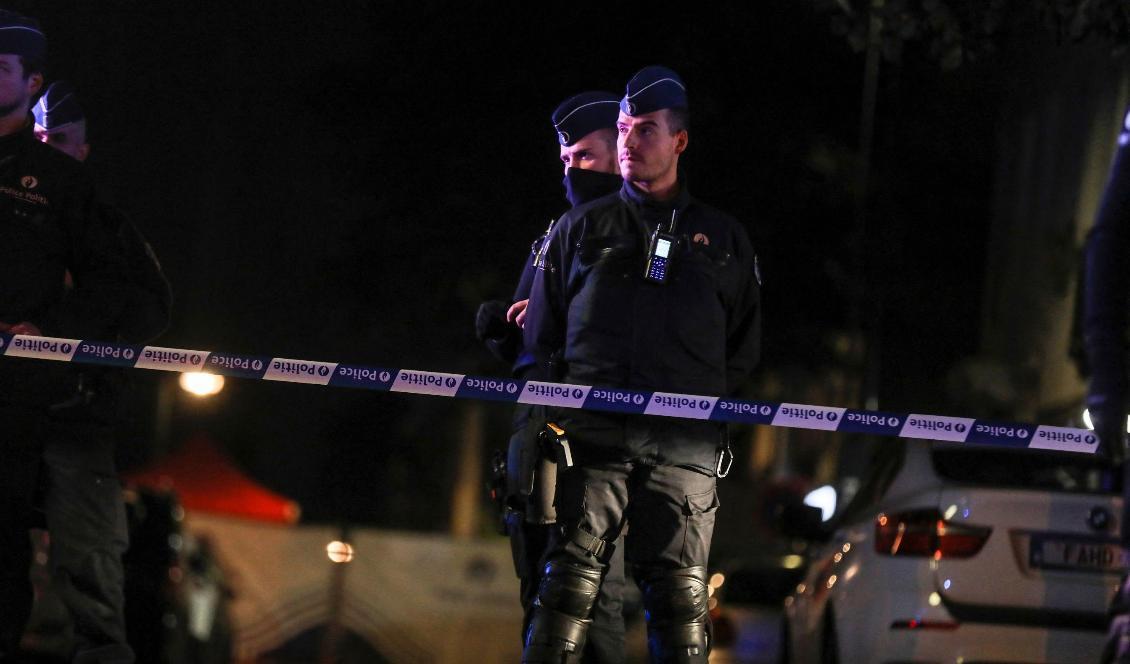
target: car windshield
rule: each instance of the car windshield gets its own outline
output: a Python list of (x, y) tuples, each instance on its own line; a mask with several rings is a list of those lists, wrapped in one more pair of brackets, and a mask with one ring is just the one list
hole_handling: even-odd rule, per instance
[(933, 465), (941, 477), (960, 483), (1005, 488), (1018, 488), (1073, 493), (1121, 494), (1122, 473), (1105, 458), (1091, 455), (1052, 453), (972, 447), (935, 446), (932, 452)]

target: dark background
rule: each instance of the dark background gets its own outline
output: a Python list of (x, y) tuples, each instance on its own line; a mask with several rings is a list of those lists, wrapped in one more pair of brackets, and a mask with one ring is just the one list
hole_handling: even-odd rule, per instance
[[(863, 60), (809, 3), (777, 0), (728, 6), (501, 3), (385, 3), (335, 0), (317, 3), (12, 2), (8, 7), (39, 17), (50, 40), (49, 79), (64, 78), (76, 85), (88, 116), (92, 170), (152, 242), (178, 295), (173, 324), (160, 345), (431, 370), (506, 375), (473, 338), (473, 314), (481, 299), (509, 297), (531, 240), (565, 207), (550, 112), (563, 98), (589, 88), (620, 92), (631, 74), (650, 63), (671, 66), (687, 81), (692, 114), (690, 147), (682, 162), (692, 194), (742, 219), (761, 255), (765, 306), (764, 372), (795, 365), (817, 368), (829, 360), (828, 335), (862, 316), (871, 321), (882, 355), (878, 392), (883, 409), (945, 412), (938, 378), (956, 359), (975, 351), (988, 228), (997, 85), (1009, 72), (1000, 64), (970, 64), (952, 73), (911, 51), (880, 78), (874, 159), (865, 230), (853, 220), (853, 189), (858, 159)], [(198, 431), (208, 431), (255, 479), (300, 501), (308, 521), (344, 519), (410, 529), (445, 526), (464, 405), (446, 400), (235, 380), (211, 404), (177, 404), (168, 440), (155, 437), (158, 384), (169, 377), (137, 371), (137, 408), (120, 454), (125, 468), (148, 462)], [(504, 445), (509, 408), (490, 405), (490, 447)]]

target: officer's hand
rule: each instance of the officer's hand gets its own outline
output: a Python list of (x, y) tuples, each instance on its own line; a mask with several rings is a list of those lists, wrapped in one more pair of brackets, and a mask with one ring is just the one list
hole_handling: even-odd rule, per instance
[(529, 298), (515, 302), (506, 312), (506, 320), (515, 324), (520, 328), (524, 328), (524, 324), (529, 300)]
[(490, 338), (497, 338), (504, 337), (507, 333), (506, 308), (507, 306), (505, 302), (495, 300), (483, 302), (477, 312), (475, 324), (476, 337), (480, 342)]

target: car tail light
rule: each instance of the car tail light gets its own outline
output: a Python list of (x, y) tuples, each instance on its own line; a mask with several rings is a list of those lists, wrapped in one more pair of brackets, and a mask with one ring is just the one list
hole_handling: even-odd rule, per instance
[(991, 533), (992, 528), (946, 521), (937, 510), (927, 509), (880, 515), (876, 518), (875, 535), (875, 548), (878, 553), (895, 556), (926, 556), (936, 558), (966, 558), (978, 554)]

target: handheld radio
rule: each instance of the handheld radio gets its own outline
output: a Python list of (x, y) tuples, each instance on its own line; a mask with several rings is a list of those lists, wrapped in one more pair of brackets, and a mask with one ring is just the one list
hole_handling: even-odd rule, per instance
[(651, 236), (644, 276), (645, 280), (664, 285), (667, 279), (668, 273), (673, 256), (672, 251), (677, 245), (677, 238), (674, 234), (677, 222), (677, 210), (673, 210), (671, 219), (666, 232), (662, 231), (662, 224), (658, 224)]

